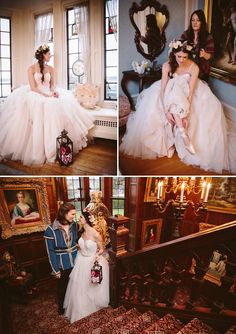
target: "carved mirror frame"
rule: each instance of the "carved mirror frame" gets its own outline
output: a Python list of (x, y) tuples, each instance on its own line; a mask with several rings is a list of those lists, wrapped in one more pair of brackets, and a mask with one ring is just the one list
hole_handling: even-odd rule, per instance
[[(140, 5), (134, 2), (129, 10), (129, 15), (131, 22), (135, 29), (135, 36), (134, 40), (136, 45), (137, 50), (142, 56), (151, 61), (153, 61), (157, 56), (161, 54), (165, 47), (166, 41), (165, 31), (169, 21), (169, 12), (166, 5), (161, 5), (158, 1), (154, 0), (141, 0)], [(166, 20), (161, 31), (160, 37), (161, 41), (161, 46), (159, 50), (158, 50), (153, 54), (148, 53), (144, 52), (140, 42), (141, 42), (141, 32), (134, 19), (134, 14), (144, 10), (148, 7), (152, 7), (154, 8), (156, 12), (160, 12), (161, 14), (165, 15), (166, 19)]]

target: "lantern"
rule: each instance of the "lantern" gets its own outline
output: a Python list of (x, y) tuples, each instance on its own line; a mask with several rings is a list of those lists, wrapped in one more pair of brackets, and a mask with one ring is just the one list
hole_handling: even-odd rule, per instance
[(62, 167), (63, 164), (64, 165), (66, 166), (73, 162), (73, 143), (71, 139), (67, 136), (68, 132), (65, 130), (64, 129), (61, 133), (61, 135), (57, 137), (56, 141), (57, 149), (57, 159)]
[(103, 266), (99, 265), (98, 261), (95, 261), (93, 266), (91, 270), (91, 283), (99, 283), (99, 285), (102, 281), (103, 276), (102, 273), (102, 267)]

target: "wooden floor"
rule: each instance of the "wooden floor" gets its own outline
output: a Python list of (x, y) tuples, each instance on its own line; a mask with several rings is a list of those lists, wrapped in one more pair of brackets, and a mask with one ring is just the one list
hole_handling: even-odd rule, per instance
[[(97, 138), (95, 138), (94, 143), (89, 145), (77, 154), (74, 158), (74, 163), (66, 167), (62, 166), (62, 167), (57, 163), (51, 164), (47, 163), (39, 167), (25, 166), (21, 163), (16, 161), (8, 161), (1, 164), (1, 175), (18, 174), (33, 175), (117, 175), (117, 145), (116, 141), (109, 140)], [(8, 171), (13, 171), (11, 173)]]
[[(188, 166), (181, 161), (176, 152), (173, 157), (170, 159), (166, 157), (160, 158), (153, 160), (148, 159), (146, 160), (139, 159), (137, 158), (135, 159), (131, 157), (123, 155), (120, 155), (119, 160), (119, 167), (121, 175), (144, 175), (148, 176), (155, 175), (211, 175), (220, 175), (213, 172), (205, 171), (197, 167)], [(228, 175), (227, 171), (223, 175)]]

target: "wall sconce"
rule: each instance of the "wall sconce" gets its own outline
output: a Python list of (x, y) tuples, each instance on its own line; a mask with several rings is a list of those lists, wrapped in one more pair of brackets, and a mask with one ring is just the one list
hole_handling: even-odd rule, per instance
[[(175, 222), (175, 226), (172, 235), (173, 238), (177, 238), (180, 237), (179, 227), (180, 223), (183, 218), (185, 211), (188, 206), (192, 206), (195, 216), (198, 216), (207, 210), (207, 202), (209, 194), (210, 186), (211, 186), (210, 182), (207, 183), (204, 178), (188, 177), (167, 177), (165, 178), (160, 178), (158, 182), (157, 195), (156, 203), (154, 204), (160, 215), (164, 214), (169, 207), (172, 207), (174, 211)], [(194, 202), (187, 197), (191, 194), (200, 195), (200, 198), (198, 202)], [(166, 200), (166, 193), (176, 197)]]

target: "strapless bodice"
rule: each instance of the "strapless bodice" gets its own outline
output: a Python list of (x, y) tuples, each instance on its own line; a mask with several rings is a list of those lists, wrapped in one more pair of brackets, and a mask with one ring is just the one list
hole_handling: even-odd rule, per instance
[(181, 74), (175, 73), (173, 74), (173, 78), (177, 79), (178, 80), (187, 80), (187, 81), (191, 78), (191, 74), (188, 72), (184, 73)]
[(97, 243), (95, 241), (88, 239), (83, 239), (83, 237), (80, 237), (79, 241), (78, 241), (80, 249), (80, 251), (83, 256), (87, 256), (87, 257), (95, 255), (97, 250)]
[(44, 93), (48, 94), (52, 93), (50, 91), (50, 84), (51, 76), (49, 72), (46, 72), (44, 75), (44, 80), (42, 83), (42, 73), (38, 72), (35, 72), (34, 74), (34, 78), (36, 82), (37, 86), (40, 91)]

